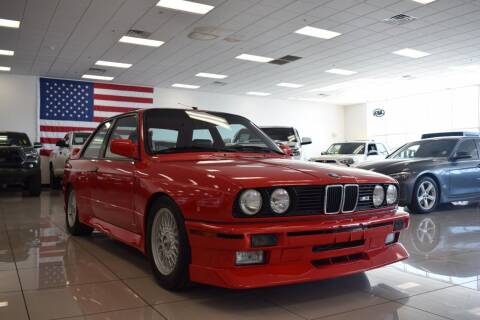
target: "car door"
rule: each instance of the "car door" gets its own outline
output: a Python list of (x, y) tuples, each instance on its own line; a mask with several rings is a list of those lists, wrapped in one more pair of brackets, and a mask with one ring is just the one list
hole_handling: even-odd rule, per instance
[(61, 175), (63, 174), (65, 163), (66, 158), (66, 154), (68, 154), (68, 147), (70, 138), (70, 134), (68, 132), (63, 139), (66, 143), (66, 147), (57, 147), (57, 150), (53, 153), (52, 158), (52, 163), (54, 172), (56, 176)]
[(137, 115), (129, 115), (116, 120), (110, 133), (104, 152), (104, 157), (98, 160), (97, 165), (98, 169), (96, 173), (97, 180), (97, 184), (95, 188), (95, 196), (97, 200), (98, 209), (96, 211), (96, 217), (115, 226), (134, 232), (136, 231), (134, 208), (135, 160), (112, 153), (110, 149), (112, 139), (130, 139), (134, 144), (138, 144), (137, 138), (138, 120)]
[[(473, 197), (476, 195), (480, 194), (480, 158), (476, 141), (473, 139), (465, 139), (459, 143), (455, 151), (451, 160), (451, 167), (449, 171), (450, 183), (450, 197), (460, 199)], [(460, 159), (454, 159), (455, 155), (467, 155), (471, 157)]]

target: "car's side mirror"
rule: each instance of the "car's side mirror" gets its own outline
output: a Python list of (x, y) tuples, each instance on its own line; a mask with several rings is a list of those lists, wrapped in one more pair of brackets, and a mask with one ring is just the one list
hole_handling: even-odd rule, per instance
[(57, 140), (56, 146), (61, 148), (65, 148), (69, 146), (68, 145), (65, 140), (59, 140), (58, 142)]
[(368, 156), (379, 155), (378, 151), (376, 150), (371, 150), (368, 152)]
[(39, 142), (35, 142), (33, 145), (34, 148), (37, 149), (42, 148), (42, 144)]
[(81, 148), (77, 147), (73, 148), (70, 154), (70, 158), (75, 158), (80, 154)]
[(465, 159), (471, 159), (472, 157), (472, 155), (468, 153), (463, 151), (458, 151), (452, 158), (452, 160), (455, 161)]
[(129, 158), (135, 158), (136, 156), (137, 145), (132, 142), (131, 140), (127, 139), (113, 139), (111, 142), (110, 147), (110, 151), (114, 154)]
[(312, 139), (308, 137), (303, 137), (301, 140), (301, 145), (305, 145), (312, 144)]

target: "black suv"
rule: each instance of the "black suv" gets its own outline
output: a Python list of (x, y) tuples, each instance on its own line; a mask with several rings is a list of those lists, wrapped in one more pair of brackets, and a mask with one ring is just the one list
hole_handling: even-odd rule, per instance
[(12, 185), (23, 185), (30, 196), (39, 196), (41, 189), (41, 182), (40, 159), (39, 155), (35, 149), (42, 146), (38, 143), (32, 145), (28, 137), (25, 133), (13, 132), (0, 132), (0, 187), (4, 187)]

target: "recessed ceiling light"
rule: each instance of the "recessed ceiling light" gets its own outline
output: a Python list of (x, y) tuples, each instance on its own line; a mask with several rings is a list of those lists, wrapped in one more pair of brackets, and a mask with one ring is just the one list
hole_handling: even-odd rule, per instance
[(14, 20), (4, 19), (0, 19), (0, 27), (15, 28), (17, 28), (17, 30), (20, 26), (20, 21)]
[(115, 62), (99, 60), (94, 64), (102, 66), (107, 66), (121, 68), (129, 68), (133, 65), (132, 64), (124, 63)]
[(282, 87), (295, 88), (299, 88), (304, 86), (302, 84), (290, 83), (279, 83), (276, 85)]
[(93, 75), (85, 74), (81, 76), (83, 77), (81, 78), (87, 79), (102, 80), (106, 81), (110, 81), (114, 79), (114, 77), (105, 76)]
[(393, 52), (393, 54), (399, 55), (411, 58), (420, 58), (431, 55), (430, 54), (430, 53), (425, 52), (413, 49), (407, 48)]
[(346, 76), (355, 74), (357, 73), (356, 71), (352, 71), (343, 69), (334, 68), (332, 69), (326, 70), (325, 72), (333, 74), (344, 75)]
[(14, 51), (8, 50), (0, 50), (0, 55), (12, 56), (14, 55)]
[(197, 89), (201, 87), (197, 85), (192, 85), (176, 83), (171, 85), (173, 86), (172, 87), (180, 88), (191, 89)]
[(218, 79), (224, 79), (228, 77), (227, 75), (218, 74), (208, 73), (200, 72), (202, 73), (197, 73), (196, 76), (199, 77), (209, 78)]
[(212, 10), (214, 6), (198, 3), (190, 1), (180, 0), (160, 0), (157, 4), (157, 6), (177, 10), (184, 11), (197, 14), (205, 14)]
[(118, 41), (120, 42), (146, 46), (155, 47), (159, 47), (165, 43), (162, 41), (147, 39), (135, 37), (128, 36), (124, 36)]
[(272, 94), (270, 93), (262, 92), (258, 92), (253, 91), (245, 93), (248, 95), (263, 96), (268, 96)]
[(11, 71), (11, 67), (1, 66), (0, 67), (0, 71)]
[(412, 1), (423, 4), (428, 4), (433, 2), (437, 0), (412, 0)]
[(341, 35), (341, 33), (336, 32), (318, 28), (307, 26), (295, 31), (295, 33), (313, 37), (315, 37), (323, 39), (331, 39)]
[(274, 60), (274, 59), (267, 57), (260, 56), (247, 54), (242, 54), (234, 58), (236, 58), (237, 59), (250, 61), (263, 63), (267, 63)]

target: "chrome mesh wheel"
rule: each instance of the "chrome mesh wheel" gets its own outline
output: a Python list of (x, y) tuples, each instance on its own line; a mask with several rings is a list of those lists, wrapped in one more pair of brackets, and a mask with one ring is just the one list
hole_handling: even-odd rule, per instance
[(158, 270), (161, 274), (166, 276), (171, 274), (175, 269), (177, 265), (179, 256), (179, 232), (176, 220), (172, 212), (166, 208), (161, 208), (156, 213), (152, 225), (151, 240), (152, 252), (155, 264)]

